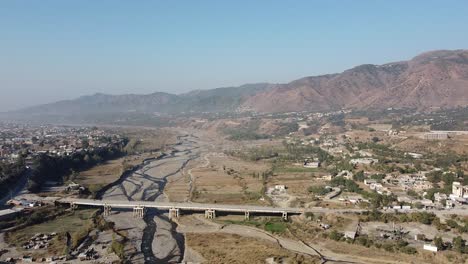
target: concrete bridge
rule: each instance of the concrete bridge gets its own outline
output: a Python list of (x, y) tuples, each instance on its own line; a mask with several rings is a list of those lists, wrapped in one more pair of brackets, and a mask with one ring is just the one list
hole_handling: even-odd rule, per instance
[(148, 209), (168, 210), (170, 219), (179, 217), (181, 211), (192, 212), (205, 212), (205, 217), (211, 219), (215, 218), (217, 212), (228, 213), (244, 214), (245, 219), (249, 219), (251, 214), (259, 214), (280, 215), (284, 220), (288, 220), (288, 215), (297, 214), (302, 214), (307, 212), (318, 213), (325, 213), (329, 212), (340, 213), (355, 213), (364, 212), (367, 210), (357, 209), (331, 209), (318, 207), (310, 208), (288, 208), (242, 205), (212, 204), (190, 203), (155, 202), (143, 201), (128, 201), (106, 200), (78, 199), (64, 198), (56, 201), (57, 203), (70, 205), (73, 209), (79, 206), (102, 207), (104, 215), (109, 215), (112, 209), (133, 209), (133, 216), (139, 218), (143, 218), (147, 208)]

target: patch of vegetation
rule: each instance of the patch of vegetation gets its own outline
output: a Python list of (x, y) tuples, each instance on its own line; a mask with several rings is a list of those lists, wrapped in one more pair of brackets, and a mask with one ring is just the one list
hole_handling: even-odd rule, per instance
[(264, 225), (264, 229), (269, 232), (274, 233), (283, 233), (286, 229), (287, 227), (285, 223), (279, 222), (268, 222)]
[(259, 128), (261, 121), (261, 120), (257, 119), (259, 120), (253, 120), (249, 122), (248, 123), (248, 124), (233, 128), (227, 128), (222, 131), (224, 134), (228, 135), (228, 139), (231, 140), (235, 141), (242, 140), (252, 140), (267, 139), (271, 137), (268, 135), (256, 133)]
[(285, 166), (281, 166), (276, 164), (273, 168), (274, 172), (279, 173), (307, 173), (320, 171), (316, 168), (309, 168), (294, 166), (295, 167)]
[(120, 259), (124, 259), (125, 256), (125, 252), (124, 247), (125, 249), (125, 243), (122, 241), (118, 241), (115, 237), (115, 233), (113, 236), (111, 245), (110, 250), (116, 254)]
[(436, 225), (440, 224), (440, 220), (434, 213), (424, 212), (401, 213), (382, 213), (376, 210), (371, 210), (373, 211), (364, 214), (360, 216), (360, 220), (364, 222), (372, 221), (385, 222), (383, 223), (394, 222), (418, 222), (422, 224), (429, 225)]
[(219, 221), (224, 224), (228, 224), (245, 225), (254, 227), (259, 228), (272, 233), (282, 233), (286, 231), (287, 227), (287, 223), (279, 219), (263, 218), (261, 218), (256, 220), (252, 219), (246, 220), (225, 220)]
[(66, 176), (73, 174), (73, 172), (77, 172), (94, 166), (106, 160), (114, 159), (123, 155), (122, 149), (126, 143), (122, 142), (105, 148), (99, 148), (91, 149), (80, 152), (76, 152), (69, 156), (54, 156), (46, 154), (42, 154), (36, 157), (32, 166), (32, 174), (28, 182), (28, 190), (32, 192), (38, 192), (46, 181), (55, 181), (62, 182)]
[(316, 195), (320, 195), (322, 196), (330, 192), (331, 192), (331, 188), (326, 188), (326, 186), (310, 186), (308, 189), (309, 193), (315, 194)]
[(9, 163), (0, 161), (0, 194), (5, 195), (10, 193), (23, 174), (27, 172), (26, 171), (23, 157), (20, 157), (17, 161), (13, 163)]
[[(72, 213), (62, 216), (58, 216), (54, 219), (50, 219), (50, 215), (53, 211), (39, 210), (23, 221), (27, 226), (11, 232), (7, 233), (6, 237), (6, 241), (12, 245), (19, 246), (29, 240), (33, 236), (38, 233), (48, 234), (56, 232), (58, 235), (56, 239), (52, 240), (52, 244), (50, 250), (54, 250), (57, 253), (61, 254), (78, 246), (93, 228), (95, 227), (94, 220), (97, 210), (77, 210)], [(70, 234), (71, 242), (71, 247), (67, 249), (66, 237), (66, 233)]]

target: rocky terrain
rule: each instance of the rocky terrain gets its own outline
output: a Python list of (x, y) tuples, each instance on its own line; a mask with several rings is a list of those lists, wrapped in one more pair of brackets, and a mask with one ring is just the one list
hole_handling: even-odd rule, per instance
[[(173, 180), (182, 177), (182, 171), (189, 162), (199, 156), (199, 147), (195, 141), (192, 141), (190, 137), (181, 137), (181, 143), (175, 146), (171, 153), (169, 153), (155, 160), (146, 162), (142, 168), (118, 182), (103, 195), (102, 199), (138, 201), (169, 201), (164, 191), (168, 180)], [(177, 263), (181, 261), (184, 255), (184, 236), (176, 231), (174, 222), (169, 221), (167, 214), (154, 210), (148, 210), (143, 219), (134, 219), (131, 212), (122, 212), (110, 215), (108, 219), (116, 223), (117, 228), (122, 228), (126, 230), (131, 243), (136, 250), (132, 254), (131, 263)]]

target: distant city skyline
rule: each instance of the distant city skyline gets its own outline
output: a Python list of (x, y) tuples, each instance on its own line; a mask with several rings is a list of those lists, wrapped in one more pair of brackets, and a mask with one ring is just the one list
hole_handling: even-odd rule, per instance
[(362, 64), (379, 64), (409, 59), (422, 52), (441, 49), (468, 49), (468, 37), (466, 33), (468, 1), (296, 1), (292, 2), (274, 1), (92, 1), (47, 1), (4, 1), (0, 3), (0, 112), (96, 93), (113, 94), (167, 92), (176, 94), (198, 89), (207, 89), (262, 82), (283, 83), (307, 76), (334, 73)]

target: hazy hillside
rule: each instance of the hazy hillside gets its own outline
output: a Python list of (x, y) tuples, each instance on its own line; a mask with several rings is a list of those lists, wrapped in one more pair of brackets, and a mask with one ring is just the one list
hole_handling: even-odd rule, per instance
[(341, 108), (359, 108), (357, 109), (396, 107), (413, 107), (423, 109), (431, 107), (451, 107), (468, 105), (468, 50), (459, 50), (455, 51), (435, 51), (422, 54), (409, 61), (393, 63), (382, 65), (362, 65), (338, 74), (303, 78), (258, 94), (249, 98), (243, 105), (262, 112), (294, 111), (305, 110), (323, 110)]
[(265, 83), (249, 84), (238, 87), (219, 88), (208, 90), (200, 90), (178, 95), (158, 92), (146, 95), (115, 95), (97, 94), (24, 109), (4, 114), (2, 118), (17, 119), (36, 119), (86, 122), (89, 118), (103, 120), (111, 117), (115, 118), (124, 113), (134, 115), (152, 115), (156, 113), (209, 112), (227, 112), (246, 109), (261, 112), (301, 111), (306, 110), (317, 111), (344, 108), (367, 109), (372, 108), (405, 107), (424, 109), (432, 107), (452, 107), (468, 105), (468, 50), (457, 50), (455, 51), (435, 51), (422, 54), (411, 60), (380, 65), (361, 65), (337, 74), (307, 77), (284, 84), (271, 84)]

